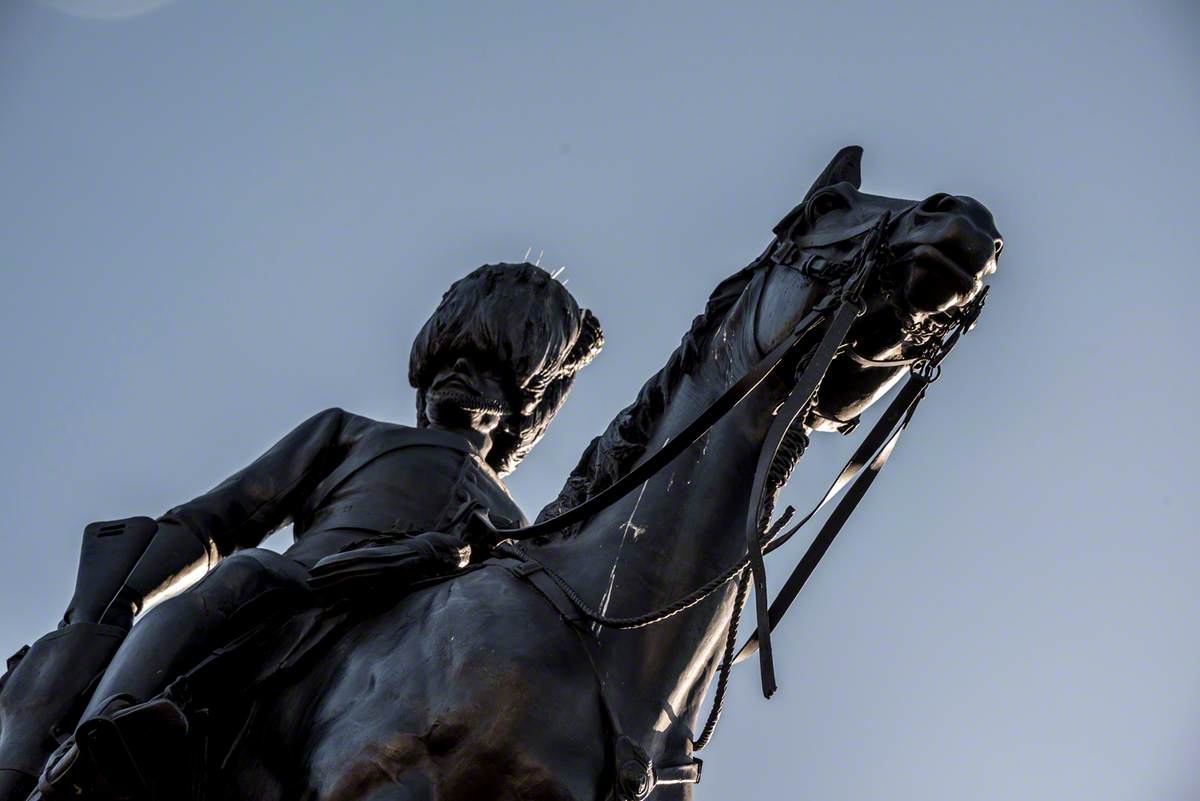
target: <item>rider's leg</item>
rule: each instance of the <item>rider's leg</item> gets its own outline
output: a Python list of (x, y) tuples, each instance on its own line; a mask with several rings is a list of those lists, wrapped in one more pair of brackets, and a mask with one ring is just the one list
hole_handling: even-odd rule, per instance
[(248, 549), (228, 557), (193, 587), (149, 610), (125, 639), (98, 685), (82, 717), (86, 720), (100, 713), (105, 702), (117, 695), (127, 695), (138, 701), (144, 701), (162, 691), (172, 680), (193, 667), (229, 636), (238, 611), (265, 601), (268, 592), (287, 596), (288, 590), (299, 592), (305, 587), (306, 571), (293, 561), (274, 552), (261, 549)]
[[(171, 765), (177, 765), (188, 726), (181, 710), (166, 698), (150, 699), (258, 616), (251, 608), (264, 612), (304, 591), (307, 571), (296, 562), (273, 552), (252, 548), (229, 557), (195, 586), (149, 611), (131, 630), (102, 678), (75, 733), (50, 760), (38, 784), (39, 799), (74, 798), (72, 787), (89, 787), (93, 798), (160, 797), (152, 788), (169, 785), (178, 779)], [(238, 615), (249, 610), (244, 621)]]
[(63, 734), (74, 729), (90, 689), (103, 673), (129, 630), (134, 614), (151, 591), (170, 586), (172, 577), (187, 573), (191, 567), (207, 567), (211, 549), (187, 529), (145, 517), (96, 522), (85, 527), (74, 595), (58, 628), (7, 660), (8, 670), (0, 680), (0, 801), (24, 801), (29, 792), (22, 790), (40, 772)]

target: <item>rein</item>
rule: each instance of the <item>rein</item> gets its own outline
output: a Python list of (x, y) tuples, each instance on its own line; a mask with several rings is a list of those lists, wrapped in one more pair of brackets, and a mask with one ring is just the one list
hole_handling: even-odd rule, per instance
[(600, 492), (568, 510), (545, 520), (524, 527), (509, 529), (496, 528), (484, 514), (478, 515), (478, 523), (497, 540), (526, 540), (550, 534), (585, 520), (615, 503), (667, 466), (758, 387), (783, 362), (799, 350), (808, 333), (816, 328), (823, 315), (814, 311), (807, 315), (788, 338), (774, 349), (673, 438), (652, 455)]
[(950, 331), (929, 354), (912, 360), (876, 363), (868, 366), (890, 367), (906, 363), (910, 365), (908, 379), (816, 505), (784, 534), (762, 543), (759, 539), (761, 509), (766, 501), (765, 469), (777, 453), (790, 426), (808, 407), (812, 394), (802, 401), (799, 384), (777, 415), (760, 458), (747, 525), (748, 552), (752, 566), (762, 563), (762, 555), (779, 548), (846, 487), (850, 488), (824, 524), (768, 609), (766, 600), (765, 569), (761, 587), (755, 575), (757, 630), (738, 653), (735, 664), (759, 651), (763, 695), (769, 699), (776, 690), (770, 636), (890, 456), (929, 386), (941, 376), (941, 364), (965, 332), (972, 329), (986, 299), (986, 287), (958, 316)]
[[(800, 248), (834, 244), (867, 235), (841, 287), (838, 307), (831, 313), (811, 311), (783, 341), (666, 444), (611, 485), (567, 511), (524, 528), (497, 529), (481, 511), (476, 522), (497, 542), (496, 553), (537, 566), (586, 619), (603, 627), (625, 630), (651, 626), (693, 607), (739, 575), (739, 590), (719, 671), (720, 681), (708, 722), (692, 746), (696, 751), (709, 741), (722, 708), (730, 667), (759, 652), (763, 694), (769, 699), (777, 689), (771, 646), (772, 633), (890, 456), (930, 384), (940, 376), (942, 362), (961, 337), (972, 329), (986, 299), (987, 287), (957, 314), (947, 333), (929, 343), (918, 357), (879, 361), (862, 357), (845, 341), (853, 322), (866, 310), (861, 294), (877, 266), (893, 216), (887, 211), (879, 219), (843, 231), (777, 241), (770, 254), (773, 261), (790, 266)], [(560, 574), (531, 555), (519, 542), (553, 533), (589, 518), (623, 498), (678, 457), (751, 393), (784, 362), (797, 354), (826, 317), (829, 322), (787, 399), (777, 410), (757, 463), (745, 527), (746, 555), (689, 594), (648, 613), (632, 617), (609, 617), (594, 610)], [(794, 425), (808, 414), (830, 364), (843, 353), (865, 367), (890, 368), (908, 365), (910, 376), (816, 505), (786, 532), (778, 533), (795, 512), (790, 507), (763, 536), (770, 470)], [(764, 556), (780, 547), (848, 486), (850, 486), (776, 596), (768, 607)], [(756, 631), (736, 653), (737, 624), (750, 582), (755, 587)]]
[[(498, 542), (505, 540), (527, 540), (557, 532), (591, 517), (627, 495), (672, 462), (750, 394), (788, 358), (798, 353), (809, 335), (826, 316), (821, 311), (812, 311), (799, 322), (790, 336), (778, 345), (677, 434), (653, 454), (603, 490), (564, 512), (528, 526), (508, 529), (496, 528), (484, 514), (478, 515), (478, 524)], [(885, 212), (879, 219), (842, 231), (781, 240), (773, 246), (771, 258), (776, 262), (790, 265), (789, 253), (794, 254), (797, 247), (823, 246), (853, 239), (865, 232), (874, 232), (870, 242), (866, 243), (842, 287), (841, 302), (821, 343), (832, 342), (831, 332), (836, 328), (841, 332), (830, 348), (820, 348), (808, 362), (800, 381), (810, 378), (810, 383), (817, 385), (842, 346), (850, 324), (863, 310), (861, 292), (874, 265), (872, 257), (892, 219), (890, 212)], [(826, 356), (822, 363), (816, 356)]]
[(859, 252), (853, 271), (842, 289), (840, 305), (834, 313), (823, 337), (784, 404), (777, 410), (757, 462), (745, 527), (747, 551), (754, 590), (763, 695), (769, 699), (777, 689), (772, 654), (765, 568), (760, 532), (764, 524), (762, 518), (771, 488), (768, 476), (792, 426), (807, 414), (828, 368), (844, 344), (853, 323), (866, 310), (860, 294), (876, 265), (876, 256), (891, 221), (891, 213), (885, 212), (874, 226), (867, 230), (867, 238)]

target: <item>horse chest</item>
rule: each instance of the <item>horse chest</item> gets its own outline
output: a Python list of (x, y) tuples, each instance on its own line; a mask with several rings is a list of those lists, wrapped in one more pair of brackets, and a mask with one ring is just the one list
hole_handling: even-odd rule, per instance
[(485, 798), (587, 800), (603, 798), (604, 754), (594, 745), (604, 737), (604, 724), (595, 687), (576, 637), (535, 593), (499, 571), (483, 570), (415, 597), (350, 637), (365, 646), (351, 650), (324, 693), (311, 747), (309, 770), (320, 801), (391, 798), (389, 787), (409, 794), (393, 797), (452, 801)]

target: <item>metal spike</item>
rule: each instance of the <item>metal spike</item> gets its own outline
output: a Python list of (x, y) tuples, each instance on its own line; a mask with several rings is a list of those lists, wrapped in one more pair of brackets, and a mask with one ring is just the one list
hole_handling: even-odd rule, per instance
[(557, 279), (560, 274), (566, 269), (566, 265), (562, 265), (550, 275), (553, 279)]
[(527, 250), (522, 260), (523, 263), (527, 263), (530, 255), (532, 251), (532, 245)]
[(540, 266), (540, 262), (542, 257), (544, 254), (544, 250), (540, 250), (538, 258), (534, 263), (535, 266)]

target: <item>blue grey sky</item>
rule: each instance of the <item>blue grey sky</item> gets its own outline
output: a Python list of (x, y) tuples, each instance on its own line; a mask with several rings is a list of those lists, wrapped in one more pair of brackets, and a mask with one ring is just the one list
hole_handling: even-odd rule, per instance
[[(1200, 798), (1200, 540), (1196, 535), (1196, 338), (1200, 13), (1191, 2), (461, 3), (147, 0), (6, 0), (0, 10), (0, 376), (0, 647), (7, 653), (54, 626), (71, 591), (80, 530), (89, 520), (160, 512), (208, 488), (313, 412), (332, 405), (404, 423), (414, 419), (406, 366), (409, 342), (450, 281), (483, 262), (519, 259), (530, 246), (604, 322), (609, 340), (546, 438), (509, 484), (530, 515), (552, 496), (587, 441), (662, 363), (715, 283), (753, 257), (838, 146), (863, 144), (865, 190), (918, 198), (942, 190), (975, 196), (991, 207), (1008, 243), (982, 323), (956, 351), (886, 473), (816, 575), (778, 639), (781, 693), (763, 702), (753, 669), (739, 672), (697, 798), (810, 798), (831, 801), (1178, 801)], [(829, 435), (810, 451), (784, 499), (798, 505), (815, 496), (851, 443)]]

